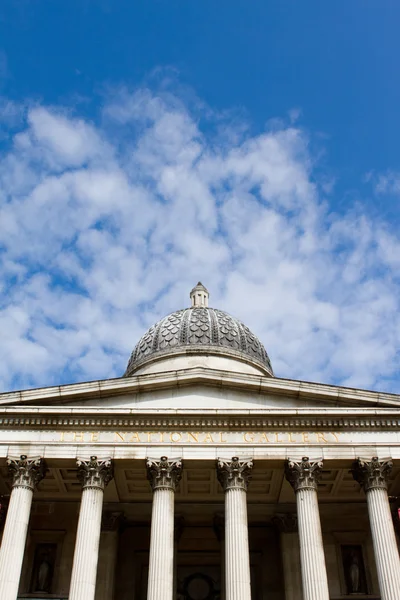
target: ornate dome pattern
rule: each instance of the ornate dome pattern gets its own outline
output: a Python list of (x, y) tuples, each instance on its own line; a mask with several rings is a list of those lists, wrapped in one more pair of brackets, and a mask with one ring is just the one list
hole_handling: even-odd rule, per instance
[(237, 359), (255, 364), (261, 367), (272, 376), (273, 372), (269, 358), (263, 345), (255, 335), (240, 321), (223, 311), (204, 306), (195, 306), (175, 312), (163, 318), (146, 332), (139, 341), (131, 356), (124, 376), (130, 376), (143, 364), (151, 360), (172, 354), (198, 352), (231, 356)]

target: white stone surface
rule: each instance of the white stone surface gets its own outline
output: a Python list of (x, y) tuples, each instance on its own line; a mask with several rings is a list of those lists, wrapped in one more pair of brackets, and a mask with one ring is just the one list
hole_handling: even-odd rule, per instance
[(51, 405), (62, 403), (61, 411), (68, 412), (68, 402), (81, 404), (90, 399), (96, 399), (101, 408), (104, 398), (117, 396), (141, 394), (159, 389), (173, 389), (196, 385), (205, 385), (237, 390), (240, 389), (247, 394), (270, 394), (279, 397), (289, 397), (302, 400), (302, 405), (317, 406), (321, 403), (328, 403), (332, 406), (361, 406), (383, 409), (387, 407), (400, 408), (400, 394), (392, 394), (285, 379), (267, 377), (263, 375), (239, 374), (235, 372), (203, 368), (191, 368), (173, 372), (106, 380), (4, 393), (0, 394), (0, 405)]
[(8, 509), (2, 540), (0, 552), (0, 600), (16, 600), (18, 591), (22, 565), (23, 560), (32, 501), (33, 491), (27, 487), (17, 486), (12, 489)]
[(366, 492), (370, 522), (374, 548), (375, 559), (378, 575), (379, 585), (381, 596), (381, 600), (399, 600), (400, 596), (400, 562), (399, 555), (388, 498), (387, 491), (382, 488), (373, 488)]
[(174, 490), (162, 488), (154, 491), (153, 496), (151, 530), (148, 585), (147, 600), (173, 600), (173, 588), (174, 572), (173, 568), (174, 550)]
[(329, 593), (321, 528), (318, 506), (317, 492), (313, 489), (309, 488), (299, 489), (296, 493), (296, 499), (298, 519), (303, 594), (304, 600), (329, 600)]
[(82, 490), (82, 497), (77, 532), (69, 598), (69, 600), (94, 600), (95, 596), (97, 568), (98, 562), (103, 500), (104, 492), (98, 488), (87, 487)]
[(265, 376), (265, 371), (252, 364), (229, 357), (209, 354), (197, 354), (193, 353), (189, 354), (166, 357), (162, 359), (155, 360), (138, 369), (134, 375), (153, 374), (163, 372), (176, 371), (189, 368), (205, 368), (223, 371), (230, 371), (242, 374), (259, 375)]
[(246, 491), (243, 489), (233, 488), (226, 490), (225, 495), (225, 590), (226, 600), (251, 600), (250, 562), (249, 553)]

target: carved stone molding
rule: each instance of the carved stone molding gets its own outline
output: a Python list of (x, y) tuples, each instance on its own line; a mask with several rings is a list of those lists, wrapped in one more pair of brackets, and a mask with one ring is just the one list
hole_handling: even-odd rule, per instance
[(387, 480), (393, 466), (391, 458), (380, 459), (374, 456), (371, 460), (359, 458), (353, 465), (352, 472), (354, 478), (363, 488), (365, 492), (367, 492), (372, 489), (383, 489), (387, 490)]
[(307, 457), (303, 457), (301, 461), (290, 459), (287, 460), (285, 466), (285, 474), (287, 479), (295, 491), (296, 492), (303, 489), (310, 489), (317, 490), (319, 480), (323, 466), (323, 462), (322, 459), (311, 460)]
[(282, 533), (293, 533), (298, 532), (298, 519), (296, 513), (281, 513), (276, 515), (271, 519), (274, 526)]
[(113, 477), (113, 466), (110, 458), (100, 459), (96, 456), (91, 456), (90, 459), (77, 459), (78, 472), (77, 475), (83, 489), (88, 488), (95, 488), (104, 490)]
[(35, 457), (29, 458), (25, 455), (21, 455), (20, 457), (8, 457), (7, 462), (9, 473), (12, 480), (12, 487), (23, 487), (33, 491), (46, 474), (46, 467), (43, 458), (39, 457)]
[(139, 417), (131, 418), (115, 415), (111, 418), (103, 415), (99, 417), (92, 415), (88, 418), (70, 416), (66, 417), (56, 414), (39, 416), (35, 414), (29, 415), (29, 407), (25, 407), (26, 413), (23, 417), (10, 415), (6, 417), (0, 416), (0, 426), (5, 429), (9, 428), (21, 430), (31, 429), (38, 430), (54, 430), (67, 431), (92, 432), (94, 428), (103, 431), (110, 427), (114, 431), (116, 427), (123, 429), (139, 428), (148, 431), (150, 422), (152, 428), (156, 428), (162, 431), (173, 429), (197, 428), (224, 429), (228, 427), (234, 431), (242, 429), (249, 429), (256, 432), (263, 432), (266, 428), (275, 431), (305, 431), (310, 430), (323, 433), (329, 430), (362, 430), (367, 432), (379, 430), (388, 431), (397, 431), (400, 426), (400, 420), (396, 414), (386, 417), (373, 416), (369, 417), (355, 415), (345, 418), (328, 415), (321, 418), (309, 415), (299, 418), (295, 418), (284, 415), (278, 415), (274, 418), (270, 418), (260, 415), (253, 417), (222, 417), (215, 415), (211, 418), (206, 415), (199, 417), (175, 415), (171, 416), (165, 415), (161, 418), (151, 414)]
[(169, 459), (165, 456), (163, 456), (159, 459), (146, 458), (147, 477), (150, 482), (153, 491), (160, 489), (170, 489), (175, 491), (178, 484), (182, 476), (182, 470), (183, 464), (181, 458)]
[(251, 473), (253, 466), (253, 462), (252, 458), (246, 458), (232, 457), (232, 459), (228, 460), (220, 458), (217, 459), (217, 474), (218, 480), (225, 491), (232, 489), (241, 489), (247, 491), (251, 477)]

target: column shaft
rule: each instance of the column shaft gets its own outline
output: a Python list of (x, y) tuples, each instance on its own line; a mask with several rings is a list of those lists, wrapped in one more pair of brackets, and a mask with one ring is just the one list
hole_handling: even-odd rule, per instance
[(174, 588), (174, 496), (176, 487), (182, 476), (182, 459), (169, 459), (165, 455), (158, 459), (146, 459), (147, 473), (153, 492), (150, 550), (147, 600), (173, 600)]
[(1, 600), (15, 600), (17, 597), (25, 547), (33, 495), (33, 490), (23, 487), (17, 487), (12, 489), (2, 540), (0, 555), (0, 596)]
[(382, 600), (398, 600), (400, 596), (400, 563), (399, 556), (387, 493), (385, 489), (376, 488), (368, 491), (367, 495), (368, 509), (371, 529), (380, 590)]
[(387, 489), (387, 483), (393, 464), (390, 458), (379, 459), (377, 456), (370, 459), (358, 458), (353, 465), (353, 478), (360, 483), (366, 493), (371, 531), (372, 535), (380, 592), (382, 600), (398, 600), (400, 596), (400, 559), (391, 515)]
[(46, 469), (43, 459), (39, 457), (29, 458), (24, 454), (19, 457), (8, 457), (7, 462), (10, 475), (12, 479), (12, 490), (9, 503), (7, 516), (3, 534), (0, 552), (0, 600), (16, 600), (18, 592), (27, 534), (34, 489), (44, 476)]
[(250, 564), (248, 534), (247, 513), (247, 503), (246, 492), (244, 489), (232, 488), (225, 491), (225, 566), (226, 588), (226, 600), (251, 600)]
[(113, 476), (113, 467), (110, 459), (99, 460), (96, 455), (87, 460), (83, 459), (77, 460), (78, 476), (83, 488), (77, 532), (69, 596), (69, 600), (95, 600), (96, 582), (103, 503), (104, 489)]
[(96, 488), (85, 488), (82, 492), (82, 497), (78, 525), (70, 589), (69, 600), (93, 600), (95, 595), (97, 570), (103, 501), (103, 490)]
[(172, 600), (173, 596), (173, 585), (174, 573), (173, 569), (174, 549), (174, 491), (171, 489), (155, 489), (153, 497), (149, 565), (148, 591), (147, 600)]
[(323, 466), (322, 459), (312, 460), (304, 456), (301, 460), (287, 459), (285, 467), (286, 477), (294, 489), (296, 498), (297, 513), (303, 592), (303, 600), (329, 600), (329, 591), (324, 552), (318, 504), (317, 492), (318, 482)]
[(317, 494), (315, 490), (311, 489), (300, 489), (296, 492), (300, 550), (301, 566), (304, 600), (329, 600), (329, 593), (321, 529), (318, 505)]
[(251, 458), (232, 457), (232, 460), (217, 458), (217, 473), (218, 479), (225, 492), (225, 600), (251, 600), (251, 585), (247, 509), (247, 491), (253, 466), (253, 462)]

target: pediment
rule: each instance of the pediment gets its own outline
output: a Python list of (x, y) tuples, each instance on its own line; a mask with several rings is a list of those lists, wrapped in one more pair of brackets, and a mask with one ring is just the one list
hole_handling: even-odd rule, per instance
[(352, 409), (374, 409), (377, 415), (383, 409), (400, 409), (400, 395), (375, 392), (358, 389), (252, 375), (247, 375), (201, 368), (196, 368), (166, 373), (142, 375), (125, 378), (98, 381), (0, 394), (0, 406), (5, 407), (35, 406), (39, 408), (58, 407), (58, 413), (64, 406), (66, 413), (70, 409), (79, 407), (97, 409), (129, 409), (133, 411), (186, 411), (215, 410), (220, 411), (261, 413), (280, 411), (315, 411), (316, 416), (321, 411), (337, 409), (341, 412)]

